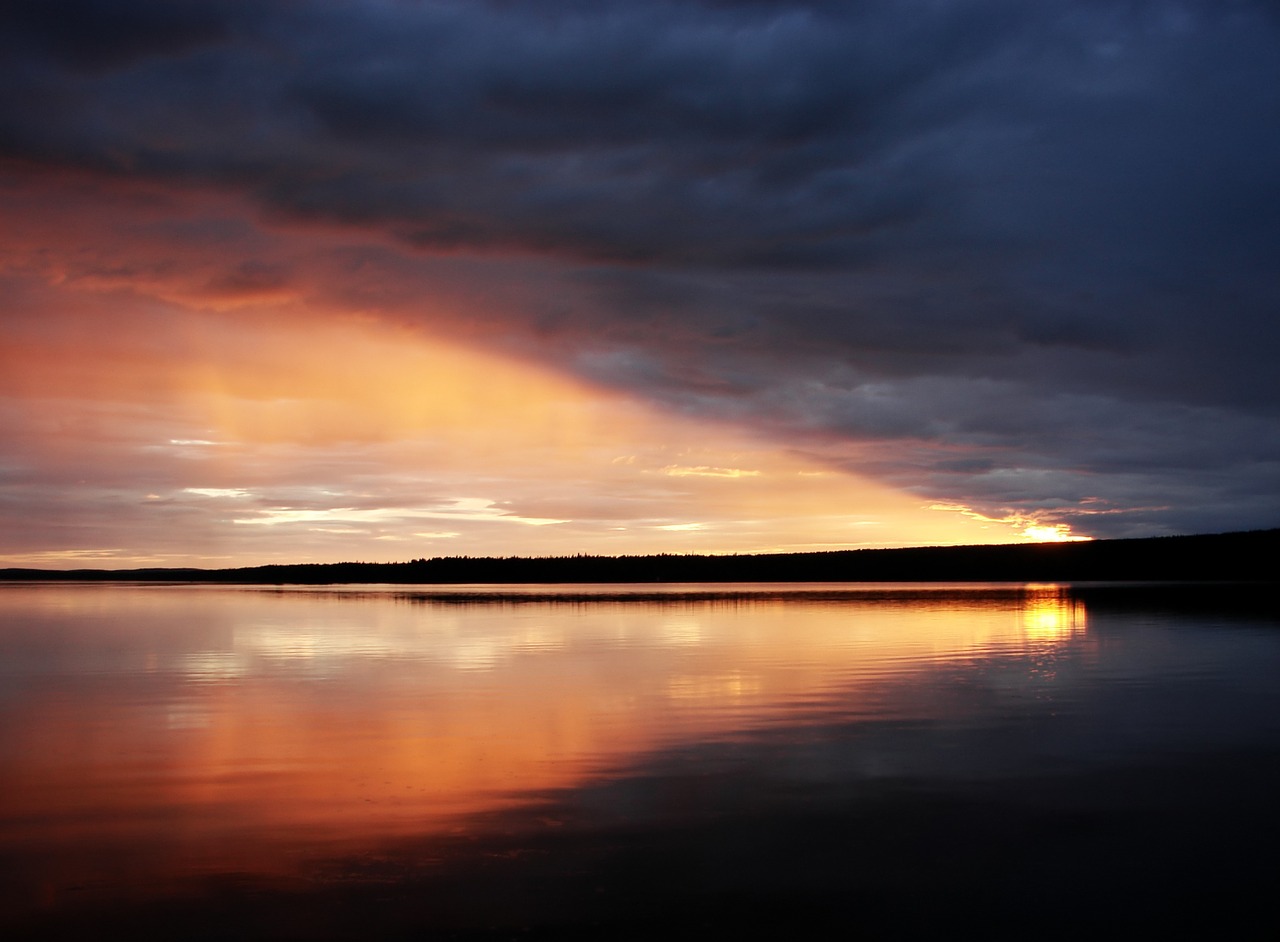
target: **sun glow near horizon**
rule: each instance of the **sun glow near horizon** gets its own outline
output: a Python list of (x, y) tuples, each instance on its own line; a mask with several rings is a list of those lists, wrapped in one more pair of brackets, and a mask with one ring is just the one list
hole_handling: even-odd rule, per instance
[(1025, 527), (1021, 535), (1034, 542), (1074, 542), (1091, 541), (1092, 537), (1074, 534), (1068, 524), (1043, 525), (1033, 524)]

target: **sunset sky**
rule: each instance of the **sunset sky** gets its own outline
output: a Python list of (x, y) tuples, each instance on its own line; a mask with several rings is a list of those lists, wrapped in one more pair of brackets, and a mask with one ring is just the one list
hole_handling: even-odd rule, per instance
[(1280, 524), (1280, 6), (1263, 0), (872, 0), (838, 3), (755, 0), (312, 2), (308, 0), (10, 0), (0, 15), (0, 566), (222, 566), (284, 561), (395, 560), (444, 555), (771, 551), (1212, 532)]

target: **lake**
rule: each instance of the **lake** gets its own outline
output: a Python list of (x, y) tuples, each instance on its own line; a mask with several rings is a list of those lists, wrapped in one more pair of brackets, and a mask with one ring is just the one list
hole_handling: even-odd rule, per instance
[(679, 938), (763, 929), (816, 939), (837, 931), (899, 937), (972, 929), (987, 937), (1062, 937), (1116, 928), (1144, 934), (1198, 927), (1231, 937), (1270, 936), (1280, 924), (1280, 618), (1269, 589), (1252, 587), (883, 584), (253, 587), (170, 585), (0, 584), (0, 929), (7, 938), (87, 938), (111, 931), (147, 938)]

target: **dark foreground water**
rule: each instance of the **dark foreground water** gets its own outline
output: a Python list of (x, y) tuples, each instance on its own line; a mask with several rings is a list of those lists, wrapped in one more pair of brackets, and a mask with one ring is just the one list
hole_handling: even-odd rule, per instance
[(794, 937), (920, 937), (965, 932), (992, 938), (1203, 932), (1230, 938), (1275, 938), (1280, 920), (1280, 622), (1275, 601), (1259, 589), (1029, 586), (616, 586), (294, 589), (155, 586), (0, 585), (0, 933), (6, 938), (696, 938), (761, 929)]

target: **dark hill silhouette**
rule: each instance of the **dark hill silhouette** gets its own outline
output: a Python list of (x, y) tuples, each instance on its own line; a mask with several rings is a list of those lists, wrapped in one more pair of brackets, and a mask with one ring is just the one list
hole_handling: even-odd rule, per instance
[(262, 566), (213, 570), (193, 569), (70, 570), (0, 569), (0, 580), (197, 582), (251, 584), (302, 584), (373, 583), (412, 584), (739, 582), (954, 582), (1205, 581), (1274, 582), (1280, 557), (1280, 528), (1234, 533), (1082, 542), (853, 550), (786, 554), (523, 557), (441, 557), (397, 563), (351, 562)]

